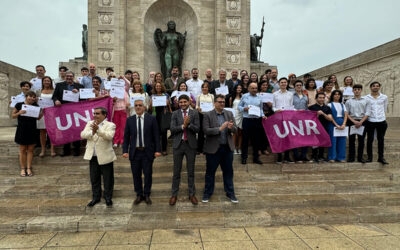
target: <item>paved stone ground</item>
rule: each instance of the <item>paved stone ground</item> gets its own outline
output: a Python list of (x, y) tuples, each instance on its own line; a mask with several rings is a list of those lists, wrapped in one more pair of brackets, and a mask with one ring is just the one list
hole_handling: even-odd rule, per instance
[(99, 232), (60, 233), (20, 234), (0, 235), (0, 249), (130, 249), (228, 249), (232, 250), (237, 249), (348, 249), (400, 249), (400, 223), (394, 224), (368, 224), (334, 225), (298, 226), (227, 228), (164, 230), (153, 230), (126, 232), (119, 231)]

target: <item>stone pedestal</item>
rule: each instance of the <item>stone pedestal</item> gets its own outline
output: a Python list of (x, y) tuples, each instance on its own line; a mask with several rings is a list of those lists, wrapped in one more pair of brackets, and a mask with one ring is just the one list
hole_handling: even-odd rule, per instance
[(277, 69), (277, 66), (269, 65), (268, 63), (260, 62), (251, 62), (250, 66), (250, 70), (249, 75), (252, 72), (256, 72), (259, 77), (264, 74), (267, 69)]
[(84, 67), (88, 67), (88, 63), (86, 60), (80, 59), (71, 59), (67, 62), (59, 62), (59, 66), (64, 66), (68, 68), (71, 71), (75, 73), (75, 78), (81, 75), (81, 68)]

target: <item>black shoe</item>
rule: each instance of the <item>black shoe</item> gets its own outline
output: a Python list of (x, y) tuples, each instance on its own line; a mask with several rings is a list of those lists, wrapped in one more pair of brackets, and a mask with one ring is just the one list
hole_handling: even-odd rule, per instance
[(90, 201), (87, 205), (88, 207), (92, 207), (101, 201), (99, 200), (94, 200)]
[(351, 163), (355, 161), (355, 159), (354, 158), (350, 158), (346, 161), (350, 163)]
[(145, 197), (145, 201), (147, 205), (151, 205), (152, 203), (152, 201), (149, 196), (146, 195)]
[(358, 159), (358, 162), (363, 163), (363, 164), (367, 162), (363, 159)]
[(384, 159), (379, 159), (378, 162), (379, 162), (384, 165), (390, 164)]
[(262, 165), (264, 163), (258, 159), (255, 159), (254, 161), (253, 159), (253, 163)]
[(284, 163), (294, 163), (294, 161), (293, 161), (289, 158), (288, 158), (284, 160)]
[(80, 152), (75, 152), (74, 151), (73, 156), (79, 156), (80, 154)]
[(314, 163), (319, 163), (319, 162), (318, 158), (315, 158), (313, 159)]
[(69, 152), (64, 152), (60, 154), (60, 157), (70, 156), (72, 154)]
[(241, 165), (242, 163), (243, 165), (247, 164), (247, 159), (242, 159), (241, 161)]
[(113, 203), (111, 199), (106, 199), (106, 205), (107, 207), (111, 207), (113, 204)]
[(137, 197), (134, 201), (134, 205), (138, 205), (139, 204), (144, 200), (143, 196), (140, 195), (138, 196)]
[(372, 162), (372, 158), (368, 158), (366, 161), (366, 163), (371, 163)]
[(310, 160), (306, 157), (301, 159), (303, 160), (302, 161), (305, 163), (312, 161)]

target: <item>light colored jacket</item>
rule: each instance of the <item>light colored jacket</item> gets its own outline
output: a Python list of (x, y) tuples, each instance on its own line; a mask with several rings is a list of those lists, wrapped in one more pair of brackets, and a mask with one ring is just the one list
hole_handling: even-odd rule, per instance
[(112, 142), (115, 132), (116, 125), (114, 123), (104, 120), (102, 125), (97, 131), (94, 135), (91, 126), (94, 121), (89, 121), (86, 125), (85, 129), (81, 133), (81, 138), (87, 140), (86, 150), (84, 157), (85, 160), (91, 160), (92, 156), (96, 147), (96, 153), (99, 165), (103, 165), (114, 161), (117, 159), (114, 151), (112, 146)]

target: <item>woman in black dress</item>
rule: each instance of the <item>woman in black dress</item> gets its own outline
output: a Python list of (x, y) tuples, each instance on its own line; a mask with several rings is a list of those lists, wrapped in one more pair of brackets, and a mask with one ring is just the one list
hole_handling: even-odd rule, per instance
[(26, 98), (24, 102), (17, 103), (14, 108), (12, 114), (13, 119), (18, 119), (18, 123), (16, 132), (15, 137), (15, 141), (19, 146), (19, 158), (21, 169), (20, 175), (23, 177), (28, 175), (29, 176), (33, 176), (32, 168), (33, 152), (36, 143), (38, 132), (36, 125), (36, 121), (42, 117), (42, 111), (38, 118), (23, 116), (22, 115), (26, 113), (26, 110), (22, 110), (22, 105), (27, 105), (38, 106), (36, 102), (37, 98), (36, 94), (32, 91), (28, 91), (25, 95)]

